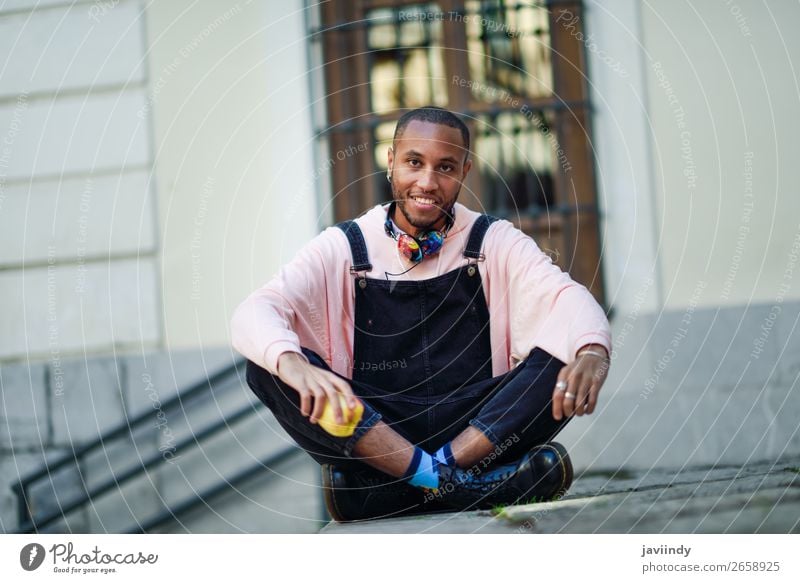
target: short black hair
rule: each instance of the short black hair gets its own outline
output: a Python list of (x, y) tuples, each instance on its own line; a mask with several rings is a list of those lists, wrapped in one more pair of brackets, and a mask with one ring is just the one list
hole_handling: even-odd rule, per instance
[(398, 121), (395, 130), (393, 138), (393, 144), (403, 134), (408, 124), (412, 121), (419, 121), (433, 123), (447, 126), (459, 130), (461, 134), (463, 143), (467, 156), (469, 155), (470, 141), (470, 135), (467, 127), (462, 120), (450, 111), (440, 107), (430, 105), (411, 110), (402, 115)]

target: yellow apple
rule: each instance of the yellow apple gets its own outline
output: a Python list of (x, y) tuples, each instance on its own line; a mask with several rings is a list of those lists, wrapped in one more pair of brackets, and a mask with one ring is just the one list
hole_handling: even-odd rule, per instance
[(358, 400), (355, 408), (351, 410), (347, 407), (346, 400), (342, 394), (338, 394), (339, 401), (344, 420), (341, 424), (337, 422), (330, 401), (326, 400), (324, 408), (318, 423), (325, 431), (334, 436), (339, 437), (346, 437), (353, 434), (356, 426), (361, 419), (363, 412), (363, 404)]

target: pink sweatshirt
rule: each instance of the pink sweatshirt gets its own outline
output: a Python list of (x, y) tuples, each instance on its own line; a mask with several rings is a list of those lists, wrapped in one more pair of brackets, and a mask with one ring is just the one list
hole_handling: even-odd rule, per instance
[[(483, 252), (487, 260), (477, 263), (489, 311), (493, 377), (505, 373), (525, 358), (534, 347), (539, 347), (565, 362), (572, 362), (578, 349), (589, 343), (601, 344), (611, 351), (610, 329), (604, 312), (587, 289), (559, 269), (534, 241), (507, 221), (501, 219), (490, 226), (484, 239)], [(248, 296), (235, 310), (231, 323), (232, 343), (236, 350), (271, 373), (276, 375), (278, 356), (287, 351), (300, 352), (301, 345), (318, 353), (335, 372), (352, 379), (355, 296), (351, 252), (345, 234), (337, 227), (330, 227), (311, 240), (271, 281)], [(471, 261), (463, 256), (470, 230), (479, 214), (458, 203), (455, 207), (455, 222), (440, 252), (426, 259), (407, 273), (390, 279), (421, 280), (442, 275)], [(365, 275), (369, 278), (386, 278), (383, 272), (398, 273), (407, 270), (411, 263), (397, 251), (397, 244), (383, 232), (387, 205), (373, 207), (355, 221), (363, 232), (373, 269)]]

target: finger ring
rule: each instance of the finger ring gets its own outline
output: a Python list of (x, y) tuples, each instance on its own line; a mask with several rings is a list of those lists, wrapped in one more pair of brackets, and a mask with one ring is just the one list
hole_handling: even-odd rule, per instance
[(564, 395), (565, 398), (571, 399), (575, 399), (576, 397), (576, 395), (569, 392), (565, 392)]
[(561, 391), (565, 391), (567, 386), (567, 382), (562, 380), (563, 381), (558, 381), (555, 386), (555, 389)]

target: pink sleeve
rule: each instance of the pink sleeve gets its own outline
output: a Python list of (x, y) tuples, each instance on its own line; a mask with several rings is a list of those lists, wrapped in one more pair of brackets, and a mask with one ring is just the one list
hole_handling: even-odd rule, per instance
[[(285, 265), (272, 280), (249, 295), (234, 311), (231, 322), (231, 337), (234, 348), (244, 356), (273, 374), (277, 374), (277, 363), (279, 355), (288, 351), (302, 354), (298, 331), (311, 326), (322, 329), (327, 328), (326, 291), (326, 263), (330, 264), (327, 257), (335, 242), (331, 240), (334, 235), (329, 230), (320, 234), (299, 251), (292, 261)], [(312, 346), (315, 351), (322, 353), (323, 346)], [(326, 334), (317, 334), (320, 341), (324, 341)]]
[(554, 264), (549, 256), (541, 251), (533, 239), (505, 221), (497, 225), (498, 247), (507, 250), (506, 270), (511, 336), (511, 351), (524, 358), (535, 345), (542, 348), (565, 362), (573, 361), (577, 351), (583, 346), (594, 343), (602, 345), (611, 353), (611, 341), (609, 324), (604, 312), (589, 291)]

